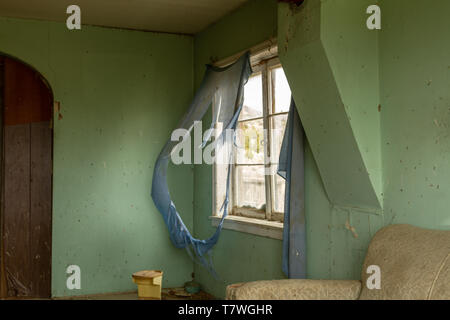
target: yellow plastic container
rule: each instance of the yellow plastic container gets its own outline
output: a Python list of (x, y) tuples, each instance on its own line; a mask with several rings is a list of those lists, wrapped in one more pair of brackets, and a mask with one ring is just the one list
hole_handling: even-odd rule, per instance
[(163, 272), (159, 270), (145, 270), (137, 272), (132, 275), (133, 282), (138, 285), (138, 295), (139, 299), (146, 300), (161, 300), (161, 288)]

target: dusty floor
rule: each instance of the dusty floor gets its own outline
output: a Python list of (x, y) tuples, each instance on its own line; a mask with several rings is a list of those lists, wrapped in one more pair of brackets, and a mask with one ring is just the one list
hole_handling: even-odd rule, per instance
[[(201, 291), (196, 294), (190, 294), (185, 291), (184, 288), (166, 288), (162, 290), (162, 300), (214, 300), (215, 298), (211, 295), (205, 292)], [(101, 294), (72, 297), (60, 298), (56, 299), (69, 300), (138, 300), (137, 292), (125, 292), (123, 293)]]

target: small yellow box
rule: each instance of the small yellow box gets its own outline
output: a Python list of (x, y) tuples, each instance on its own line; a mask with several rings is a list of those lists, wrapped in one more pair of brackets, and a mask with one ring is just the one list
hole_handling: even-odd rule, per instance
[(133, 282), (138, 285), (138, 295), (139, 299), (146, 300), (161, 300), (161, 289), (163, 272), (159, 270), (145, 270), (137, 272), (132, 275)]

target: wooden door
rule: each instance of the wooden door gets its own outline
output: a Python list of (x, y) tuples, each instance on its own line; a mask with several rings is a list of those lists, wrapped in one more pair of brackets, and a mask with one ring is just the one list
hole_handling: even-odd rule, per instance
[(38, 73), (19, 61), (4, 57), (2, 65), (2, 89), (3, 95), (1, 99), (3, 127), (2, 146), (2, 174), (1, 239), (1, 289), (3, 297), (51, 297), (51, 241), (52, 197), (52, 93)]

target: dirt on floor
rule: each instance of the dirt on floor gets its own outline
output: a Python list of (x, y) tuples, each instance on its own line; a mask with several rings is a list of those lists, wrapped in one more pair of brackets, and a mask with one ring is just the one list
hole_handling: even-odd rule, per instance
[(205, 292), (201, 291), (199, 293), (193, 294), (186, 292), (184, 288), (165, 288), (167, 289), (162, 289), (162, 300), (215, 300), (216, 298), (209, 294)]
[[(215, 300), (215, 297), (205, 292), (201, 291), (199, 293), (193, 294), (186, 292), (184, 288), (163, 288), (161, 291), (161, 296), (162, 300)], [(100, 294), (77, 296), (56, 298), (54, 299), (63, 300), (139, 300), (137, 292), (123, 292), (121, 293), (114, 293)]]

